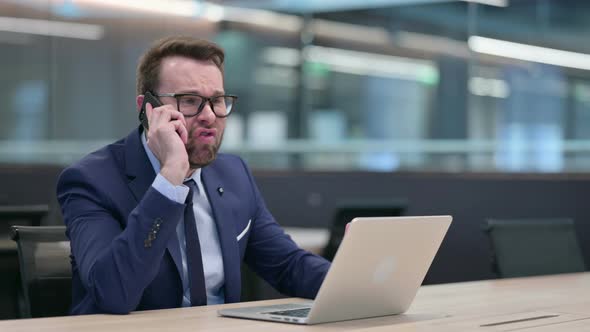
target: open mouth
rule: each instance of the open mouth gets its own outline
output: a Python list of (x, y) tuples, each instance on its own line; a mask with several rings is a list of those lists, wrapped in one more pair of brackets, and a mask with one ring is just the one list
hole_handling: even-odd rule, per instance
[(197, 136), (202, 137), (213, 137), (215, 133), (207, 131), (208, 132), (204, 131), (202, 132)]
[(211, 143), (215, 141), (216, 134), (216, 130), (214, 129), (198, 129), (193, 137), (198, 141), (200, 141), (204, 143)]

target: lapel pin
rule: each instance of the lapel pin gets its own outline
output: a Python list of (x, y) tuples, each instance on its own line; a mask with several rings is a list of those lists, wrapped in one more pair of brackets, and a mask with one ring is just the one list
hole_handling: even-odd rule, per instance
[(222, 196), (224, 192), (224, 189), (222, 187), (218, 187), (217, 190), (219, 195)]

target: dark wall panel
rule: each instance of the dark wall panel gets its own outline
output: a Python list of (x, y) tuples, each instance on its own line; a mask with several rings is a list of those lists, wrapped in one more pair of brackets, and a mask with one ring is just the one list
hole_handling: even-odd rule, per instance
[(486, 218), (535, 218), (568, 217), (575, 219), (578, 236), (587, 264), (590, 262), (590, 206), (587, 201), (590, 196), (590, 177), (583, 175), (570, 176), (562, 175), (432, 174), (338, 173), (270, 173), (259, 172), (256, 177), (269, 208), (279, 222), (285, 226), (330, 227), (335, 207), (341, 202), (359, 199), (405, 199), (408, 203), (407, 215), (452, 214), (454, 221), (426, 278), (425, 283), (440, 283), (495, 278), (491, 265), (489, 243), (483, 231), (483, 224)]
[[(489, 244), (483, 230), (483, 223), (486, 218), (536, 218), (567, 217), (575, 219), (579, 240), (587, 265), (590, 261), (590, 206), (587, 202), (590, 195), (590, 176), (582, 175), (546, 174), (542, 175), (506, 174), (388, 173), (345, 172), (263, 172), (259, 171), (254, 174), (271, 212), (283, 226), (315, 227), (330, 227), (337, 206), (342, 202), (359, 201), (408, 201), (406, 215), (450, 214), (454, 216), (454, 222), (426, 278), (425, 283), (438, 283), (495, 278), (491, 268)], [(57, 166), (1, 166), (0, 171), (0, 204), (6, 205), (23, 204), (54, 204), (55, 181), (62, 168)], [(54, 213), (55, 217), (47, 223), (59, 223), (59, 215)]]

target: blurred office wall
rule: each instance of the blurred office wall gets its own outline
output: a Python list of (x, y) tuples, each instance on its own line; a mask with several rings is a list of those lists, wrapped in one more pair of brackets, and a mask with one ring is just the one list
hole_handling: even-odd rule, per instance
[(586, 41), (590, 25), (590, 3), (583, 1), (529, 0), (443, 1), (283, 1), (261, 0), (189, 1), (7, 0), (0, 3), (0, 163), (37, 163), (67, 165), (96, 148), (125, 135), (138, 124), (135, 106), (135, 69), (139, 55), (156, 39), (177, 33), (215, 40), (227, 50), (226, 91), (239, 95), (237, 111), (229, 121), (224, 150), (242, 155), (255, 169), (356, 170), (387, 171), (584, 172), (590, 169), (590, 45)]

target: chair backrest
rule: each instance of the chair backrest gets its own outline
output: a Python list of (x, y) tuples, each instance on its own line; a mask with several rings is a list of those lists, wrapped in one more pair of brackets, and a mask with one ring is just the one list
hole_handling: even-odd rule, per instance
[(38, 204), (36, 205), (0, 205), (0, 220), (5, 221), (12, 223), (23, 223), (27, 225), (35, 226), (39, 226), (41, 223), (43, 218), (45, 218), (49, 212), (49, 206), (45, 204)]
[(404, 199), (392, 199), (388, 200), (359, 200), (343, 202), (337, 205), (336, 210), (330, 230), (330, 236), (327, 244), (323, 250), (322, 256), (331, 261), (335, 254), (344, 236), (345, 228), (346, 224), (356, 217), (373, 217), (396, 216), (402, 216), (407, 206), (407, 201)]
[(564, 218), (560, 219), (487, 219), (486, 232), (490, 238), (493, 255), (493, 267), (501, 278), (564, 273), (585, 271), (585, 265), (575, 232), (574, 223), (571, 219)]
[(65, 233), (66, 228), (62, 226), (11, 226), (11, 238), (17, 242), (21, 279), (22, 299), (19, 307), (21, 317), (44, 317), (68, 315), (71, 299), (71, 287), (70, 245)]

